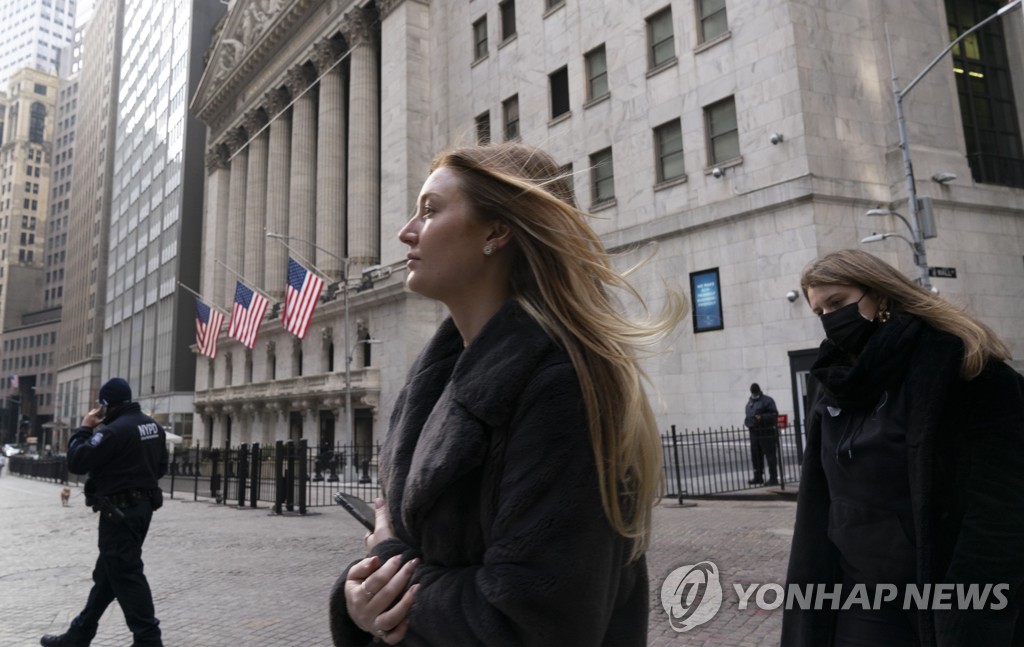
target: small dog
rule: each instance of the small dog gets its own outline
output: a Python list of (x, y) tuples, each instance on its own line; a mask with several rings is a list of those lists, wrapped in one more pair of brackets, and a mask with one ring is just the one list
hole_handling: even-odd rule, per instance
[(63, 507), (69, 507), (69, 502), (71, 494), (71, 491), (69, 487), (64, 487), (61, 489), (60, 496), (61, 502)]

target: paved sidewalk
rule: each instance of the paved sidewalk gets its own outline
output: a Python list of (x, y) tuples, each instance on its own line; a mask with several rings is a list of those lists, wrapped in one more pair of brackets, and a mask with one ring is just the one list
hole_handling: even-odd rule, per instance
[[(169, 500), (155, 515), (143, 555), (167, 647), (317, 647), (330, 645), (326, 606), (328, 590), (344, 565), (361, 556), (363, 530), (339, 507), (311, 509), (309, 516), (274, 516), (268, 508), (241, 509), (188, 499)], [(696, 507), (660, 507), (655, 516), (656, 534), (649, 558), (651, 585), (650, 645), (711, 645), (731, 647), (777, 644), (781, 611), (739, 610), (732, 584), (780, 582), (785, 569), (795, 505), (789, 501), (751, 500), (743, 501), (699, 501)], [(59, 485), (15, 477), (6, 472), (0, 480), (0, 546), (4, 547), (0, 570), (0, 647), (32, 647), (43, 633), (63, 631), (86, 599), (96, 552), (96, 516), (84, 506), (80, 488), (73, 488), (70, 508), (60, 506)], [(724, 597), (722, 609), (711, 621), (686, 633), (675, 633), (661, 604), (660, 591), (664, 579), (673, 569), (710, 559), (720, 568)], [(131, 642), (119, 608), (114, 603), (103, 619), (94, 647), (123, 647)]]

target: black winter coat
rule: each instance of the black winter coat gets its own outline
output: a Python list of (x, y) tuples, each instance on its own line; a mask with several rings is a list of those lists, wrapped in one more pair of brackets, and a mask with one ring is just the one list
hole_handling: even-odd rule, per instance
[(76, 474), (88, 474), (96, 495), (107, 496), (131, 489), (152, 490), (158, 488), (159, 480), (167, 473), (168, 459), (165, 433), (161, 426), (141, 411), (139, 404), (133, 402), (120, 405), (97, 428), (79, 427), (74, 430), (69, 440), (67, 457), (69, 472)]
[[(420, 583), (404, 644), (446, 646), (610, 645), (639, 647), (647, 643), (648, 583), (645, 560), (629, 562), (630, 543), (613, 531), (603, 512), (582, 398), (573, 365), (565, 352), (513, 301), (507, 302), (466, 348), (451, 319), (446, 320), (415, 362), (395, 406), (381, 458), (381, 482), (396, 538), (379, 544), (373, 552), (385, 559), (396, 554), (422, 558), (413, 580)], [(335, 645), (371, 645), (373, 636), (358, 629), (347, 616), (343, 573), (331, 595), (331, 626)]]
[[(927, 646), (979, 645), (992, 646), (1024, 644), (1024, 447), (1024, 378), (1003, 362), (991, 361), (977, 378), (967, 382), (958, 377), (963, 350), (961, 340), (923, 324), (917, 336), (903, 381), (910, 412), (907, 429), (908, 465), (916, 547), (916, 583), (1009, 583), (1009, 603), (1004, 610), (940, 610), (919, 612), (920, 643)], [(814, 414), (809, 421), (807, 447), (801, 474), (797, 514), (787, 579), (789, 584), (832, 583), (841, 581), (837, 550), (827, 535), (831, 494), (821, 464), (821, 418)], [(830, 645), (834, 616), (830, 611), (804, 611), (793, 608), (784, 612), (782, 645), (816, 647)]]

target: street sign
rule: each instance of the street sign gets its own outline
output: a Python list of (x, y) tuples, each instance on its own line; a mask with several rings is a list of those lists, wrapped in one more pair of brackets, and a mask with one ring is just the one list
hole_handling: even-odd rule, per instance
[(957, 277), (956, 268), (946, 267), (928, 267), (928, 273), (929, 277), (948, 278), (956, 279)]

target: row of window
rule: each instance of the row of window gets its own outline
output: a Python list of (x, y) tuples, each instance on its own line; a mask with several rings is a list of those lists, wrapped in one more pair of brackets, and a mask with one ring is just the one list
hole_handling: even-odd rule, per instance
[[(738, 127), (734, 97), (727, 98), (704, 107), (704, 115), (708, 157), (708, 166), (721, 165), (740, 158)], [(681, 119), (675, 118), (652, 129), (656, 185), (681, 181), (685, 176)], [(590, 155), (591, 181), (591, 200), (595, 206), (614, 200), (614, 176), (611, 147)], [(519, 107), (518, 95), (514, 95), (502, 103), (503, 117), (503, 133), (505, 141), (518, 140), (520, 136)], [(475, 117), (478, 143), (491, 142), (490, 111)]]
[(4, 353), (20, 350), (24, 348), (26, 349), (56, 344), (56, 332), (50, 332), (48, 333), (39, 333), (34, 335), (12, 339), (4, 339), (3, 348)]
[(53, 365), (53, 353), (51, 352), (3, 359), (1, 366), (2, 370), (6, 375), (8, 371), (30, 368), (49, 366)]
[[(666, 7), (646, 18), (648, 67), (652, 70), (666, 66), (675, 60), (674, 29), (671, 7)], [(728, 30), (726, 0), (697, 0), (694, 4), (696, 14), (695, 18), (699, 45), (710, 42), (727, 34)], [(485, 13), (472, 23), (472, 59), (475, 64), (489, 55), (488, 18)], [(498, 6), (500, 26), (501, 43), (507, 42), (517, 35), (515, 0), (502, 0)], [(548, 0), (546, 12), (563, 5), (565, 0), (559, 0), (553, 4)]]

